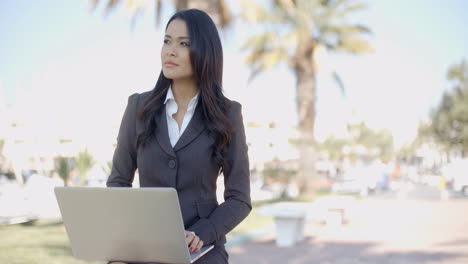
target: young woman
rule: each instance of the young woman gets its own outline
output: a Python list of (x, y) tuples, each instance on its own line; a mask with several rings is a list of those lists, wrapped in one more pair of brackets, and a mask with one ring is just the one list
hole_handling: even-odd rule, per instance
[[(207, 263), (228, 263), (228, 255), (224, 247), (226, 240), (225, 235), (243, 220), (251, 210), (249, 178), (249, 164), (240, 103), (228, 100), (222, 93), (223, 54), (220, 39), (215, 25), (208, 15), (200, 10), (191, 9), (178, 12), (169, 21), (166, 27), (164, 42), (161, 52), (162, 69), (155, 87), (151, 91), (130, 96), (122, 121), (118, 136), (118, 143), (114, 154), (112, 171), (107, 182), (108, 187), (130, 187), (133, 181), (135, 170), (139, 170), (140, 187), (172, 187), (177, 190), (186, 231), (187, 243), (191, 251), (197, 251), (204, 245), (214, 244), (215, 248), (197, 261), (198, 264)], [(224, 175), (225, 190), (224, 195), (225, 202), (218, 205), (216, 195), (216, 180), (221, 171)]]

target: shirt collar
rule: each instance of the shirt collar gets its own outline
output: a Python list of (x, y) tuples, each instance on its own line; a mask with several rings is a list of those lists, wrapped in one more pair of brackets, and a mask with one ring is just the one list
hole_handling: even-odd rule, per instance
[(175, 100), (172, 90), (171, 86), (170, 86), (167, 93), (164, 103), (164, 104), (168, 103), (166, 102), (171, 99), (175, 101)]
[[(196, 95), (193, 97), (189, 103), (188, 108), (187, 110), (189, 111), (193, 110), (196, 106), (197, 105), (200, 91), (198, 91)], [(164, 103), (165, 104), (166, 104), (168, 100), (173, 100), (175, 103), (175, 99), (172, 90), (171, 86), (170, 86), (167, 93)]]
[(187, 110), (190, 111), (194, 110), (198, 102), (198, 99), (200, 91), (198, 91), (196, 95), (193, 97), (189, 103), (188, 108)]

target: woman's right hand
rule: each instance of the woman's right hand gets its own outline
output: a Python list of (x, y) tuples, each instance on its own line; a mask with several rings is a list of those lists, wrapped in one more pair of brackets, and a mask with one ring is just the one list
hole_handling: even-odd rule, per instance
[(189, 251), (190, 253), (199, 251), (202, 247), (203, 246), (203, 242), (194, 232), (185, 230), (185, 235), (187, 244), (189, 248)]

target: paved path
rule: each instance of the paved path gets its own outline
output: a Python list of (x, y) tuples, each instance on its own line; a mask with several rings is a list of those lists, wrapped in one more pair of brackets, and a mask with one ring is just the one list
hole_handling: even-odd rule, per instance
[(306, 240), (292, 248), (277, 248), (274, 241), (274, 234), (235, 246), (229, 248), (230, 264), (265, 263), (271, 264), (278, 263), (303, 264), (308, 263), (335, 264), (362, 263), (397, 263), (420, 264), (439, 263), (464, 264), (468, 263), (468, 200), (428, 201), (379, 200), (370, 199), (357, 202), (355, 206), (349, 215), (349, 222), (337, 229), (331, 229), (319, 223), (308, 223)]

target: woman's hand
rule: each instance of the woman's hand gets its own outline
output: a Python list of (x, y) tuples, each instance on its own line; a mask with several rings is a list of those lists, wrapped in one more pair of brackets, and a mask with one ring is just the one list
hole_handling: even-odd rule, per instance
[(202, 247), (203, 246), (203, 242), (194, 232), (185, 230), (185, 235), (187, 244), (189, 248), (189, 251), (190, 253), (199, 251)]

